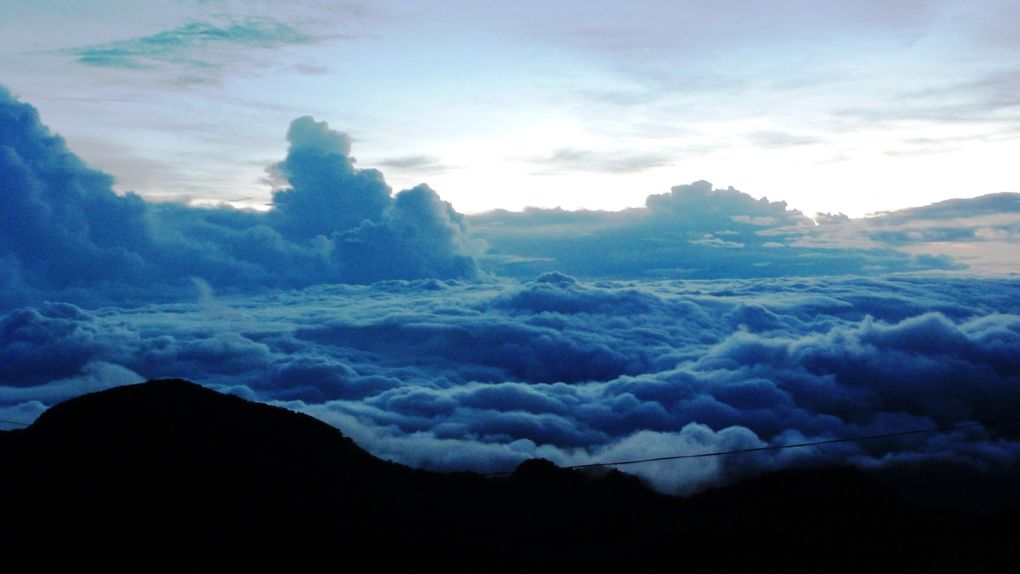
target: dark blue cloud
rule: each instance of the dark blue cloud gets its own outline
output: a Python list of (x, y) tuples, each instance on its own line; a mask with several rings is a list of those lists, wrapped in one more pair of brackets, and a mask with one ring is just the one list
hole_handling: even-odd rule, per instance
[(76, 375), (90, 362), (100, 357), (116, 360), (122, 358), (109, 353), (117, 347), (136, 343), (134, 334), (126, 330), (102, 327), (95, 315), (67, 303), (48, 303), (36, 308), (17, 309), (0, 317), (0, 361), (4, 366), (0, 373), (0, 382), (5, 386), (31, 386)]
[(541, 275), (526, 287), (495, 301), (495, 305), (527, 313), (551, 312), (561, 314), (585, 313), (606, 314), (622, 314), (645, 313), (660, 302), (652, 296), (635, 289), (625, 290), (592, 289), (581, 287), (575, 278), (558, 272), (550, 272)]
[(307, 115), (292, 121), (287, 136), (290, 146), (286, 159), (274, 165), (271, 170), (275, 176), (290, 183), (290, 187), (273, 192), (273, 211), (269, 214), (270, 222), (286, 236), (297, 239), (309, 239), (320, 235), (325, 237), (357, 227), (365, 221), (379, 222), (391, 201), (391, 190), (378, 170), (362, 170), (355, 168), (350, 154), (351, 144), (348, 135), (331, 130), (325, 122), (317, 122)]
[(629, 357), (612, 346), (612, 338), (591, 337), (564, 331), (562, 325), (543, 321), (530, 322), (509, 320), (493, 321), (491, 316), (448, 318), (440, 321), (428, 316), (399, 315), (364, 324), (337, 322), (324, 326), (306, 328), (297, 332), (297, 337), (322, 344), (354, 348), (376, 354), (381, 361), (397, 355), (425, 364), (457, 370), (461, 366), (474, 366), (492, 371), (489, 376), (539, 382), (554, 381), (607, 380), (628, 372), (638, 372), (644, 367), (645, 357), (641, 352)]
[[(88, 311), (61, 303), (12, 310), (0, 317), (0, 358), (5, 366), (0, 383), (0, 410), (29, 416), (71, 393), (158, 376), (183, 376), (243, 396), (276, 402), (329, 420), (381, 456), (431, 468), (501, 470), (536, 455), (567, 463), (689, 453), (915, 429), (965, 421), (1010, 418), (1020, 411), (1020, 288), (1015, 281), (937, 277), (794, 279), (762, 281), (587, 282), (551, 273), (531, 282), (392, 281), (368, 286), (342, 285), (209, 298), (198, 304), (170, 304)], [(935, 461), (974, 469), (1015, 463), (1020, 452), (1020, 435), (1008, 427), (833, 446), (632, 469), (664, 489), (682, 491), (790, 464), (851, 463), (874, 468)]]
[(411, 279), (421, 277), (476, 277), (479, 271), (472, 254), (480, 250), (467, 236), (467, 228), (461, 215), (456, 212), (448, 202), (442, 201), (437, 193), (426, 185), (419, 186), (399, 192), (381, 215), (381, 223), (369, 220), (337, 237), (337, 254), (345, 266), (347, 279), (354, 282), (368, 282), (389, 279)]
[[(937, 252), (908, 253), (921, 236), (927, 246), (951, 238), (1004, 247), (1020, 233), (1005, 223), (988, 224), (991, 210), (1016, 204), (1008, 194), (959, 204), (961, 213), (972, 215), (965, 224), (939, 216), (946, 208), (937, 206), (862, 222), (817, 226), (782, 202), (760, 201), (733, 189), (714, 189), (706, 181), (677, 187), (667, 194), (649, 196), (644, 208), (612, 212), (529, 210), (518, 214), (499, 212), (464, 218), (425, 184), (393, 194), (379, 171), (355, 167), (349, 137), (306, 115), (291, 123), (287, 156), (269, 169), (278, 185), (270, 212), (260, 213), (227, 208), (198, 209), (176, 204), (151, 204), (134, 195), (113, 193), (109, 176), (88, 168), (42, 125), (35, 110), (4, 93), (0, 99), (4, 128), (0, 159), (4, 168), (0, 241), (0, 304), (9, 306), (52, 298), (94, 305), (111, 299), (145, 301), (193, 295), (191, 277), (202, 279), (219, 292), (240, 292), (254, 289), (302, 287), (318, 284), (425, 278), (477, 278), (484, 244), (490, 245), (484, 264), (498, 274), (532, 277), (542, 272), (561, 271), (581, 278), (715, 278), (807, 276), (957, 268), (960, 264)], [(596, 299), (563, 298), (553, 289), (537, 286), (503, 304), (556, 310), (558, 305), (578, 305), (576, 312), (591, 312)], [(628, 293), (633, 305), (648, 304)]]
[(145, 275), (147, 265), (139, 253), (149, 248), (150, 242), (145, 220), (146, 204), (136, 194), (118, 195), (111, 190), (112, 178), (89, 168), (66, 148), (64, 141), (43, 126), (34, 108), (16, 101), (0, 88), (0, 241), (0, 253), (5, 263), (3, 276), (8, 284), (34, 285), (40, 283), (59, 288), (82, 282), (137, 280)]
[(112, 178), (88, 167), (68, 150), (63, 140), (43, 126), (35, 109), (0, 90), (0, 286), (0, 308), (50, 298), (97, 304), (111, 299), (164, 300), (194, 293), (189, 276), (203, 279), (217, 289), (245, 290), (269, 287), (291, 287), (342, 281), (356, 282), (427, 277), (471, 277), (478, 274), (462, 217), (424, 185), (392, 196), (379, 171), (355, 169), (351, 158), (349, 137), (305, 116), (294, 121), (287, 135), (291, 145), (286, 159), (273, 168), (278, 180), (289, 186), (275, 192), (273, 209), (266, 214), (229, 208), (199, 209), (176, 204), (149, 204), (135, 194), (120, 195), (111, 190)]

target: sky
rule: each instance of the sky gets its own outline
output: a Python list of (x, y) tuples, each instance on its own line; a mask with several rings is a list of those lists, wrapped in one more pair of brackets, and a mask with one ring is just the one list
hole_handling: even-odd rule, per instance
[[(750, 3), (531, 4), (421, 3), (288, 3), (286, 10), (258, 2), (148, 3), (2, 3), (0, 77), (0, 431), (82, 393), (159, 377), (180, 377), (228, 393), (305, 412), (335, 425), (379, 457), (437, 470), (504, 471), (531, 457), (573, 464), (779, 445), (1017, 417), (1020, 410), (1020, 192), (1012, 188), (1017, 83), (1013, 7), (1005, 3), (771, 3), (767, 14)], [(974, 473), (1006, 472), (1020, 464), (1018, 430), (971, 426), (955, 433), (631, 468), (661, 491), (682, 494), (779, 467), (847, 463), (870, 469)]]
[(462, 214), (532, 206), (615, 210), (643, 205), (646, 196), (699, 180), (784, 202), (808, 215), (842, 212), (854, 217), (991, 193), (1020, 191), (1011, 161), (1020, 147), (1019, 43), (1014, 32), (1020, 5), (1011, 1), (950, 2), (946, 0), (831, 2), (584, 1), (442, 2), (174, 2), (0, 0), (0, 80), (14, 95), (37, 106), (49, 125), (90, 165), (114, 176), (117, 192), (133, 191), (148, 199), (267, 208), (275, 183), (266, 169), (279, 161), (290, 121), (308, 114), (353, 138), (358, 167), (380, 169), (396, 190), (426, 183)]

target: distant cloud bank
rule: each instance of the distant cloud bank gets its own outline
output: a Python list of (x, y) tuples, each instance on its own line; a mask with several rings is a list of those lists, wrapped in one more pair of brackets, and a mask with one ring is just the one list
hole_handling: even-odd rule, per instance
[(758, 199), (734, 189), (714, 189), (709, 182), (701, 181), (674, 187), (670, 193), (648, 196), (645, 207), (613, 212), (529, 208), (522, 212), (495, 211), (469, 217), (470, 229), (490, 247), (481, 263), (498, 274), (524, 278), (556, 270), (587, 278), (635, 279), (686, 278), (690, 279), (844, 275), (877, 275), (895, 272), (940, 271), (968, 271), (983, 274), (1012, 274), (1020, 265), (1020, 194), (1005, 193), (949, 202), (862, 219), (851, 219), (841, 214), (818, 214), (812, 219), (780, 202)]

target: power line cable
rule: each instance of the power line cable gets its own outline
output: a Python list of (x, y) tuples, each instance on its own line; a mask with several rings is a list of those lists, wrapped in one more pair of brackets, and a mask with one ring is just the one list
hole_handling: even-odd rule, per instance
[[(918, 429), (869, 435), (861, 435), (789, 444), (764, 446), (723, 451), (715, 451), (700, 453), (665, 456), (659, 457), (590, 463), (562, 466), (563, 469), (580, 469), (613, 466), (620, 466), (663, 461), (702, 458), (780, 450), (794, 448), (828, 445), (839, 443), (864, 441), (913, 435), (939, 433), (977, 427), (1003, 426), (1020, 422), (1020, 417), (997, 421), (980, 421), (950, 425), (942, 425), (934, 428)], [(499, 476), (512, 474), (512, 471), (484, 473), (484, 476)]]

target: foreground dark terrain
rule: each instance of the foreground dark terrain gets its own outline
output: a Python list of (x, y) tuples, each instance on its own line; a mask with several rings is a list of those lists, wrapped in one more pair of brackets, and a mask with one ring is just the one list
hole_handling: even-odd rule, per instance
[(0, 433), (0, 490), (3, 494), (2, 544), (5, 557), (41, 560), (50, 549), (88, 561), (124, 555), (125, 550), (178, 559), (205, 553), (248, 560), (269, 556), (350, 562), (365, 558), (375, 563), (463, 563), (481, 568), (522, 561), (561, 561), (574, 565), (663, 558), (683, 571), (766, 569), (829, 571), (983, 571), (1016, 557), (1020, 533), (1020, 511), (1006, 502), (982, 513), (909, 503), (902, 490), (853, 469), (813, 469), (781, 471), (683, 499), (656, 494), (628, 474), (564, 470), (542, 461), (526, 461), (512, 475), (497, 478), (421, 471), (376, 459), (331, 427), (305, 415), (220, 394), (181, 380), (162, 380), (87, 395), (52, 407), (28, 429)]

